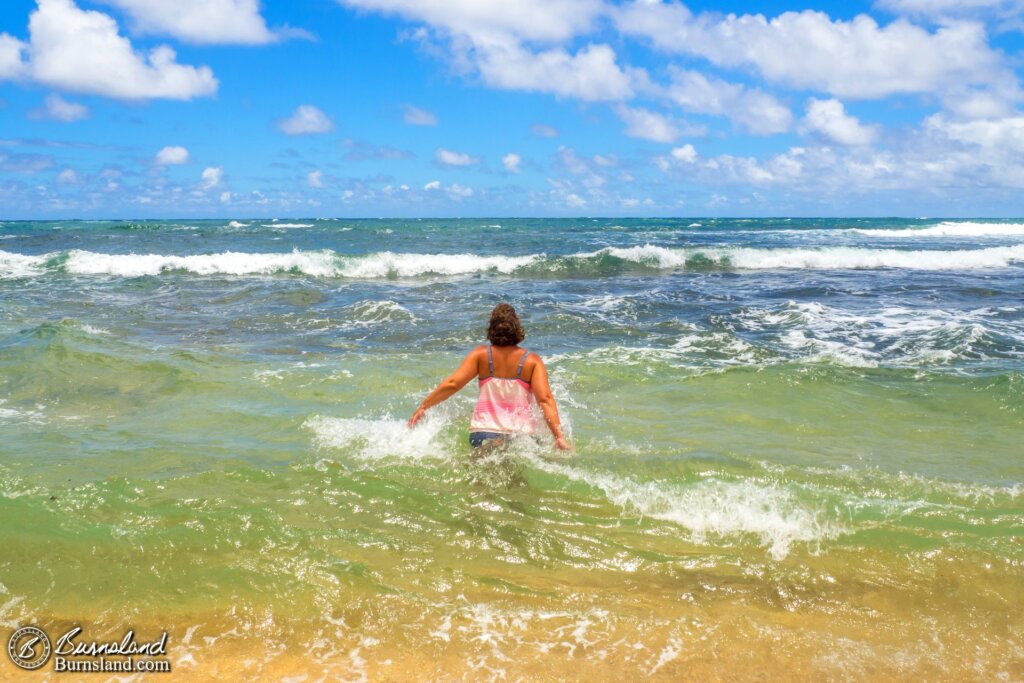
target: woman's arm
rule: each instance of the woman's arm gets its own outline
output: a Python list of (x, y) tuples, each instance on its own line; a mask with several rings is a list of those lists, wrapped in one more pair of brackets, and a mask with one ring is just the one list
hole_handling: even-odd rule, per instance
[(537, 364), (533, 371), (530, 381), (535, 398), (543, 413), (545, 420), (555, 439), (556, 447), (561, 450), (570, 450), (571, 447), (561, 430), (560, 420), (555, 400), (550, 389), (546, 369), (542, 360), (539, 356), (535, 356)]
[(444, 401), (456, 393), (468, 383), (472, 378), (478, 374), (478, 355), (483, 347), (477, 347), (468, 354), (457, 369), (448, 377), (441, 382), (423, 401), (409, 420), (408, 424), (411, 429), (423, 416), (428, 408), (432, 407)]

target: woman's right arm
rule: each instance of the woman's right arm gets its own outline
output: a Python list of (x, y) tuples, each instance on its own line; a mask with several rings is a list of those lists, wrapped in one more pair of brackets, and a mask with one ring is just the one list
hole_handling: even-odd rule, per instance
[(541, 409), (548, 427), (555, 438), (556, 447), (561, 450), (570, 450), (571, 448), (561, 429), (560, 420), (556, 403), (550, 388), (545, 366), (541, 358), (536, 356), (537, 364), (530, 379), (531, 387), (536, 400)]

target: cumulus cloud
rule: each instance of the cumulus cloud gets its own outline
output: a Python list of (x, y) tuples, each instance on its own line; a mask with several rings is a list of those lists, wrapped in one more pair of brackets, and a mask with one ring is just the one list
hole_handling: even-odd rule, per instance
[(67, 91), (95, 94), (121, 99), (163, 98), (184, 100), (215, 93), (219, 84), (207, 66), (195, 67), (177, 63), (175, 51), (167, 46), (159, 46), (145, 54), (135, 51), (128, 40), (119, 34), (116, 21), (102, 12), (81, 10), (72, 0), (38, 0), (38, 8), (31, 14), (29, 23), (28, 70), (34, 80)]
[(531, 125), (530, 130), (533, 135), (537, 137), (548, 138), (558, 137), (559, 131), (553, 126), (538, 123)]
[(813, 11), (787, 12), (769, 20), (762, 15), (692, 14), (684, 5), (654, 1), (634, 2), (615, 11), (617, 25), (624, 34), (645, 37), (663, 51), (700, 56), (721, 67), (753, 67), (768, 81), (796, 88), (814, 89), (847, 98), (877, 98), (900, 93), (928, 93), (958, 85), (1016, 80), (997, 52), (989, 48), (984, 27), (974, 22), (950, 22), (932, 32), (901, 19), (882, 27), (868, 15), (860, 15), (849, 21), (833, 20), (825, 13)]
[(445, 191), (450, 198), (456, 201), (473, 196), (474, 192), (473, 188), (457, 184), (453, 184), (446, 187)]
[(940, 22), (958, 18), (994, 19), (1001, 28), (1019, 30), (1024, 27), (1024, 1), (1020, 0), (878, 0), (874, 6), (900, 15)]
[(185, 147), (179, 146), (166, 146), (157, 152), (155, 158), (155, 162), (159, 165), (178, 165), (186, 163), (189, 159), (189, 152)]
[(620, 101), (634, 96), (633, 83), (635, 75), (623, 69), (617, 64), (614, 50), (606, 44), (589, 44), (574, 54), (560, 47), (534, 52), (512, 38), (494, 36), (477, 39), (465, 60), (471, 61), (484, 82), (495, 88), (541, 92), (588, 101)]
[(70, 185), (78, 184), (80, 180), (78, 175), (72, 168), (65, 168), (57, 175), (56, 180), (57, 184)]
[(322, 188), (324, 187), (322, 170), (314, 170), (307, 174), (307, 184), (313, 188)]
[(844, 105), (836, 99), (822, 100), (811, 98), (808, 103), (806, 116), (804, 120), (805, 125), (808, 129), (816, 132), (835, 142), (846, 145), (860, 145), (872, 143), (876, 137), (876, 132), (875, 128), (861, 124), (857, 118), (846, 113)]
[(426, 110), (410, 105), (406, 105), (404, 112), (403, 119), (407, 124), (421, 126), (433, 126), (437, 124), (438, 120), (435, 114)]
[(435, 180), (425, 183), (423, 190), (428, 191), (439, 190), (441, 186), (441, 182), (439, 180)]
[(213, 189), (221, 184), (223, 177), (223, 171), (222, 167), (206, 167), (201, 174), (201, 185), (204, 190)]
[(54, 93), (47, 96), (42, 107), (29, 113), (32, 118), (45, 118), (62, 122), (72, 122), (89, 117), (89, 108), (82, 104), (65, 100), (59, 95)]
[[(518, 0), (514, 2), (499, 0), (477, 0), (473, 2), (445, 2), (441, 0), (338, 0), (342, 4), (357, 9), (381, 12), (424, 23), (432, 29), (416, 32), (416, 37), (430, 45), (432, 51), (447, 51), (456, 69), (477, 76), (488, 86), (505, 89), (543, 92), (590, 101), (619, 101), (633, 94), (632, 82), (643, 74), (621, 68), (617, 63), (614, 50), (608, 44), (589, 44), (574, 52), (549, 44), (562, 42), (593, 29), (597, 19), (606, 11), (602, 0)], [(439, 50), (436, 41), (445, 45)]]
[(290, 135), (317, 134), (329, 132), (334, 129), (334, 123), (323, 111), (312, 105), (305, 104), (297, 107), (292, 115), (278, 122), (278, 127), (281, 132)]
[(511, 152), (502, 157), (501, 161), (505, 170), (511, 173), (519, 173), (520, 171), (521, 158), (519, 154)]
[(643, 108), (623, 106), (619, 106), (616, 111), (621, 120), (626, 124), (626, 135), (655, 142), (668, 143), (674, 142), (683, 132), (694, 132), (689, 127), (683, 128), (669, 117)]
[(100, 0), (124, 11), (132, 19), (132, 27), (139, 32), (170, 35), (188, 42), (212, 44), (262, 44), (274, 41), (277, 37), (268, 28), (260, 13), (259, 0), (162, 0)]
[(0, 33), (0, 80), (20, 78), (25, 74), (26, 66), (22, 56), (27, 46), (20, 40), (6, 33)]
[(475, 164), (481, 160), (477, 157), (474, 157), (466, 153), (453, 151), (443, 148), (438, 148), (435, 153), (435, 161), (440, 164), (446, 166), (467, 166)]
[(926, 127), (930, 132), (939, 134), (952, 140), (970, 145), (975, 145), (985, 150), (1017, 154), (1024, 154), (1024, 115), (1019, 115), (995, 119), (967, 121), (956, 121), (937, 113), (926, 120)]
[(470, 35), (502, 33), (528, 40), (547, 41), (562, 41), (589, 30), (604, 10), (602, 0), (518, 0), (511, 2), (504, 0), (480, 0), (451, 2), (444, 0), (337, 0), (342, 4), (353, 8), (387, 13), (440, 28), (452, 33)]
[(696, 160), (698, 155), (694, 147), (690, 144), (687, 144), (681, 147), (675, 148), (671, 151), (671, 157), (676, 160), (685, 163), (694, 163)]
[(769, 135), (787, 131), (792, 123), (792, 115), (789, 109), (772, 96), (758, 89), (731, 83), (695, 71), (670, 67), (671, 83), (663, 89), (665, 96), (684, 110), (692, 113), (725, 116), (754, 134)]

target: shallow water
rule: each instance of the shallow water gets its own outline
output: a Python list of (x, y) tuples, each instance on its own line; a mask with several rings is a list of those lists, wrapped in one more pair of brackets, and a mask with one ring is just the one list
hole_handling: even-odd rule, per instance
[[(170, 658), (179, 677), (434, 679), (832, 679), (1021, 680), (1024, 674), (1024, 222), (834, 219), (335, 221), (334, 220), (0, 223), (0, 620), (5, 626), (82, 624), (96, 635), (170, 630)], [(470, 462), (465, 430), (475, 393), (470, 386), (410, 433), (403, 423), (420, 399), (480, 339), (490, 306), (506, 298), (522, 311), (529, 347), (543, 355), (577, 452), (558, 456), (543, 439), (483, 462)]]

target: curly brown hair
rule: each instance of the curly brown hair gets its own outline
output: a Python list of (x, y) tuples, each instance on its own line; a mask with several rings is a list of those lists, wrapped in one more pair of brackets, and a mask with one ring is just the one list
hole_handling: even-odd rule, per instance
[(524, 340), (525, 334), (519, 318), (514, 308), (506, 303), (500, 303), (492, 310), (487, 330), (487, 337), (491, 344), (497, 346), (510, 346), (518, 344)]

